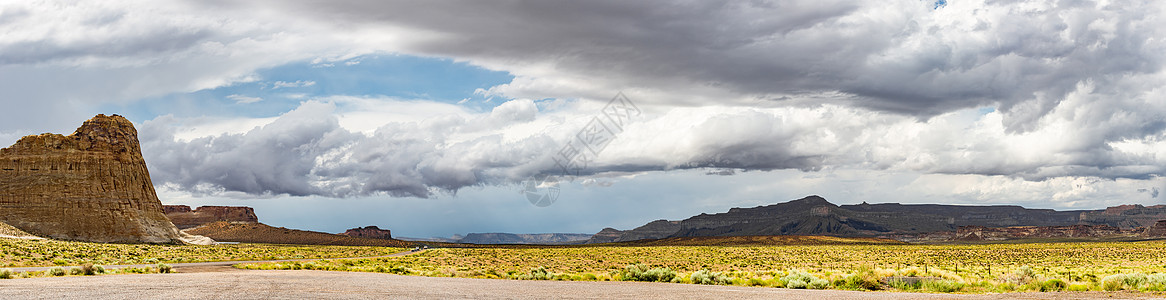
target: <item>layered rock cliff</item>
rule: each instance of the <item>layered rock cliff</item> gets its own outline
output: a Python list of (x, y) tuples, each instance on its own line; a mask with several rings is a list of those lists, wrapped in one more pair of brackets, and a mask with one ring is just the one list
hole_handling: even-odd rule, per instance
[(258, 219), (253, 208), (249, 207), (217, 206), (203, 206), (193, 209), (186, 205), (164, 205), (163, 210), (165, 214), (176, 227), (180, 229), (188, 229), (211, 223), (222, 221), (230, 222), (257, 223)]
[(175, 226), (164, 216), (141, 153), (136, 130), (131, 122), (120, 116), (98, 115), (86, 122), (71, 135), (45, 134), (24, 137), (9, 148), (0, 149), (0, 221), (34, 235), (55, 239), (97, 242), (137, 243), (177, 243), (183, 239)]

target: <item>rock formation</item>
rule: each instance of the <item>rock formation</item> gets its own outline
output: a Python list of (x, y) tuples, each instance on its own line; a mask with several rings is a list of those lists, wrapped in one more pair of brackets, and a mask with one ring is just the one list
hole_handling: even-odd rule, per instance
[(178, 243), (184, 239), (174, 225), (164, 216), (141, 153), (136, 130), (131, 122), (120, 116), (98, 115), (86, 122), (71, 135), (45, 134), (24, 137), (9, 148), (0, 149), (0, 221), (34, 235), (55, 239), (97, 242), (137, 243)]
[(346, 230), (342, 235), (353, 237), (371, 238), (382, 239), (392, 239), (391, 235), (391, 231), (386, 229), (381, 229), (376, 226), (368, 226), (361, 228), (355, 228)]
[(202, 225), (220, 221), (250, 223), (257, 223), (258, 219), (253, 208), (249, 207), (215, 206), (203, 206), (192, 210), (188, 205), (164, 205), (163, 210), (165, 214), (176, 227), (181, 230), (197, 227)]

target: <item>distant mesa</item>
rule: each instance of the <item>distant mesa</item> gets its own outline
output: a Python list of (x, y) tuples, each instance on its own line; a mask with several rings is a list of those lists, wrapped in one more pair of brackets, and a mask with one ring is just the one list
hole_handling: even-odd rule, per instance
[(459, 243), (474, 244), (572, 244), (581, 243), (586, 241), (593, 235), (587, 234), (559, 233), (518, 234), (508, 233), (470, 233), (458, 241)]
[(285, 228), (281, 227), (275, 227), (260, 223), (246, 223), (221, 221), (202, 225), (198, 227), (184, 230), (189, 233), (210, 237), (217, 241), (251, 243), (288, 244), (315, 245), (375, 246), (392, 247), (412, 247), (415, 243), (393, 239), (386, 239), (355, 237), (345, 235)]
[(180, 230), (192, 228), (211, 223), (222, 221), (248, 223), (257, 223), (258, 219), (253, 208), (241, 206), (203, 206), (193, 209), (186, 205), (164, 205), (163, 210), (167, 218)]
[(748, 208), (733, 208), (724, 213), (702, 214), (678, 221), (658, 220), (630, 230), (604, 229), (590, 238), (587, 243), (604, 243), (682, 237), (801, 235), (820, 235), (846, 237), (885, 237), (911, 241), (956, 239), (969, 240), (984, 240), (1041, 237), (1091, 237), (1149, 235), (1166, 237), (1166, 224), (1158, 220), (1166, 219), (1166, 206), (1123, 205), (1102, 210), (1083, 210), (1061, 211), (1046, 209), (1028, 209), (1018, 206), (974, 206), (923, 204), (878, 204), (836, 205), (819, 196), (810, 196), (784, 203)]
[(370, 238), (379, 239), (392, 239), (391, 231), (386, 229), (381, 229), (376, 226), (368, 226), (361, 228), (353, 228), (347, 230), (341, 234), (352, 237)]
[(164, 215), (141, 152), (136, 130), (131, 122), (119, 115), (98, 115), (86, 122), (71, 135), (49, 134), (26, 136), (8, 148), (0, 149), (0, 221), (29, 234), (53, 239), (95, 242), (135, 243), (211, 243), (208, 239), (183, 235)]

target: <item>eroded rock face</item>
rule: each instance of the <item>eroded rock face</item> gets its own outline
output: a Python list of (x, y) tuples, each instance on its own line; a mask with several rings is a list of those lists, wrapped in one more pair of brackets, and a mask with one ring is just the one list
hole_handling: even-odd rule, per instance
[(176, 227), (180, 229), (185, 229), (197, 227), (202, 225), (220, 221), (233, 222), (257, 223), (258, 219), (253, 208), (249, 207), (217, 206), (203, 206), (192, 210), (189, 206), (183, 205), (164, 205), (163, 210), (165, 214)]
[(37, 236), (66, 240), (129, 243), (176, 243), (182, 240), (178, 230), (164, 215), (141, 153), (136, 130), (131, 122), (120, 116), (99, 115), (87, 121), (71, 135), (45, 134), (24, 137), (12, 146), (0, 150), (0, 221)]
[(392, 239), (391, 235), (391, 231), (386, 229), (381, 229), (376, 226), (365, 226), (367, 227), (349, 229), (345, 232), (341, 234), (352, 237), (374, 238), (379, 239)]

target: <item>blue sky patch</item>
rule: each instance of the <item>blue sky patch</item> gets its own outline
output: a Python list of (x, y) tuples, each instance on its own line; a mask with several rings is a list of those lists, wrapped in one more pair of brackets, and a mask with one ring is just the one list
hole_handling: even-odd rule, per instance
[(476, 89), (487, 89), (493, 86), (510, 82), (514, 77), (507, 72), (493, 71), (461, 62), (445, 59), (403, 55), (383, 54), (362, 56), (345, 61), (323, 63), (299, 62), (257, 71), (258, 80), (187, 93), (178, 93), (143, 99), (127, 104), (108, 104), (102, 111), (116, 111), (135, 120), (149, 120), (161, 115), (172, 114), (178, 117), (216, 116), (221, 117), (271, 117), (294, 109), (303, 101), (315, 98), (338, 95), (416, 99), (450, 103), (457, 103), (468, 98), (463, 104), (473, 110), (488, 111), (506, 100), (497, 98), (487, 102), (487, 98), (473, 94)]

